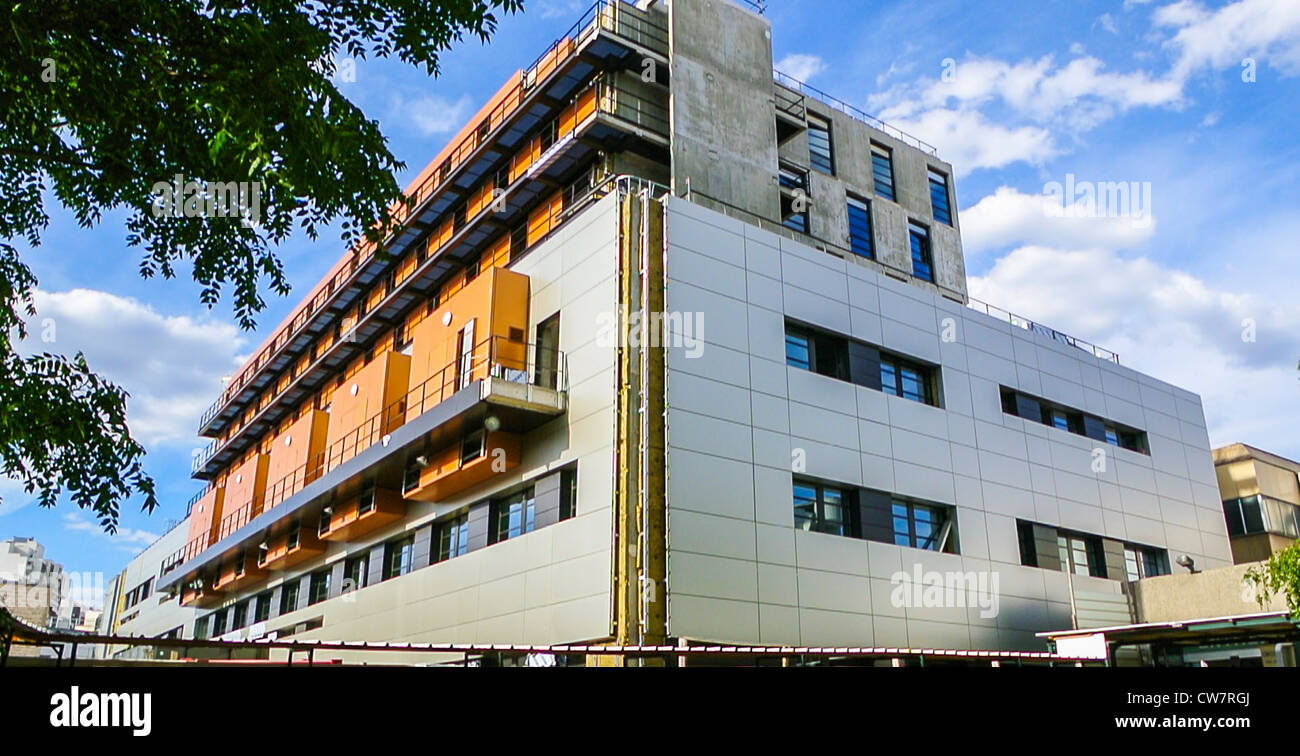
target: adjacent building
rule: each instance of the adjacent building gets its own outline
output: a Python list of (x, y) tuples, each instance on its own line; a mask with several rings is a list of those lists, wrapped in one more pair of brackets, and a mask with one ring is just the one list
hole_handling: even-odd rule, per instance
[[(159, 637), (175, 638), (192, 637), (198, 609), (191, 606), (182, 606), (176, 595), (157, 590), (158, 581), (177, 565), (171, 557), (187, 543), (190, 522), (188, 517), (173, 526), (158, 539), (135, 555), (120, 573), (110, 581), (105, 594), (104, 609), (95, 626), (95, 631), (101, 634), (150, 638)], [(151, 648), (133, 647), (124, 644), (100, 649), (100, 655), (109, 658), (136, 658), (154, 653)]]
[(1213, 450), (1213, 458), (1228, 531), (1233, 561), (1238, 564), (1263, 560), (1291, 545), (1300, 535), (1300, 463), (1244, 444), (1233, 444)]
[(953, 169), (928, 145), (773, 69), (770, 22), (727, 0), (604, 1), (502, 87), (409, 187), (414, 204), (381, 256), (368, 246), (350, 250), (233, 378), (198, 427), (213, 443), (193, 464), (203, 487), (154, 587), (196, 613), (195, 636), (498, 643), (717, 643), (1042, 650), (1035, 632), (1082, 625), (1091, 595), (1123, 603), (1125, 582), (1166, 573), (1182, 554), (1209, 568), (1232, 561), (1199, 397), (1123, 366), (1113, 353), (968, 297)]

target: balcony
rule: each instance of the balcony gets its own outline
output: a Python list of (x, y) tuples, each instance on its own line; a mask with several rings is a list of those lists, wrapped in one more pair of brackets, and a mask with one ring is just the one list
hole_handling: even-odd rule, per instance
[(403, 494), (408, 500), (439, 501), (479, 484), (498, 474), (506, 472), (518, 466), (521, 456), (521, 440), (518, 434), (479, 430), (465, 437), (458, 443), (447, 446), (435, 452), (418, 456), (408, 468), (403, 487)]
[(254, 583), (261, 582), (268, 574), (263, 567), (259, 566), (253, 556), (246, 549), (241, 549), (231, 561), (219, 565), (212, 587), (216, 592), (236, 592)]
[(341, 505), (328, 507), (322, 511), (318, 532), (319, 538), (327, 541), (342, 542), (356, 539), (372, 531), (396, 522), (405, 514), (406, 504), (400, 493), (392, 490), (368, 487), (358, 496)]
[(259, 548), (260, 556), (258, 562), (259, 566), (267, 570), (277, 571), (289, 569), (300, 563), (314, 559), (324, 553), (325, 547), (312, 528), (303, 528), (300, 522), (294, 521), (286, 531), (263, 542), (265, 549)]

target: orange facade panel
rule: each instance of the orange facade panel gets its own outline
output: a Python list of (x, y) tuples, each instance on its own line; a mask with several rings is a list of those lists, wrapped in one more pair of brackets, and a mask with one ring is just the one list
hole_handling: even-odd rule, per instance
[(487, 377), (491, 365), (500, 355), (506, 357), (513, 367), (522, 367), (526, 357), (525, 337), (529, 314), (529, 280), (527, 276), (504, 268), (488, 268), (415, 326), (411, 335), (413, 342), (410, 373), (410, 388), (406, 403), (406, 420), (413, 419), (473, 381)]
[(333, 507), (334, 511), (328, 514), (328, 524), (323, 518), (318, 536), (323, 540), (339, 542), (356, 539), (378, 528), (391, 524), (404, 516), (406, 505), (400, 493), (389, 489), (372, 489)]
[(225, 492), (224, 487), (214, 487), (202, 496), (192, 507), (189, 518), (189, 530), (184, 558), (189, 559), (199, 554), (216, 540), (221, 521)]
[(265, 569), (257, 564), (255, 557), (246, 550), (241, 550), (234, 560), (221, 564), (218, 569), (216, 578), (212, 586), (215, 591), (238, 591), (265, 578), (267, 574)]
[(226, 479), (225, 494), (217, 540), (224, 538), (237, 530), (262, 511), (267, 481), (269, 459), (267, 455), (254, 454), (248, 460), (231, 470)]
[(331, 469), (359, 453), (405, 422), (404, 402), (410, 379), (411, 358), (402, 354), (389, 351), (378, 355), (367, 365), (353, 375), (334, 391), (330, 403), (330, 418), (328, 426), (328, 447), (326, 451), (326, 469)]
[(499, 431), (472, 435), (465, 442), (447, 447), (433, 454), (428, 465), (421, 470), (418, 485), (405, 493), (407, 499), (426, 501), (439, 501), (477, 485), (496, 475), (515, 468), (519, 463), (521, 456), (521, 440), (518, 434)]
[(268, 539), (266, 549), (259, 565), (268, 570), (282, 570), (290, 568), (302, 562), (316, 558), (324, 553), (325, 547), (313, 529), (300, 527), (296, 522), (288, 531)]
[(319, 476), (323, 470), (323, 456), (327, 443), (330, 414), (322, 411), (311, 409), (289, 426), (285, 431), (274, 438), (270, 445), (265, 506), (268, 509), (283, 501)]

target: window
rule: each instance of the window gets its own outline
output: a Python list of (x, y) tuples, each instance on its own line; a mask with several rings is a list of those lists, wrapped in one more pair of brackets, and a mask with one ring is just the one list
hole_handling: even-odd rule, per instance
[(212, 615), (212, 637), (217, 638), (226, 633), (226, 625), (227, 609), (221, 609)]
[(300, 588), (300, 580), (296, 579), (282, 585), (280, 601), (279, 614), (283, 615), (295, 611), (298, 607), (298, 603)]
[(435, 561), (440, 562), (467, 553), (468, 541), (468, 516), (465, 512), (444, 522), (439, 526), (438, 541), (438, 549)]
[(205, 616), (196, 620), (194, 628), (194, 638), (197, 640), (205, 640), (209, 638), (209, 617)]
[(872, 169), (875, 194), (891, 201), (895, 200), (893, 171), (892, 164), (892, 152), (887, 148), (873, 143), (871, 148), (872, 152)]
[(802, 530), (845, 536), (855, 535), (851, 510), (846, 492), (839, 488), (795, 479), (793, 487), (793, 503), (795, 527)]
[(294, 520), (291, 524), (286, 534), (286, 549), (291, 550), (295, 549), (299, 546), (300, 538), (300, 521)]
[(1129, 581), (1135, 581), (1143, 578), (1170, 574), (1167, 556), (1165, 550), (1126, 544), (1124, 550), (1126, 577)]
[(558, 386), (560, 321), (558, 311), (537, 325), (536, 329), (534, 383), (540, 387), (554, 389)]
[(1224, 501), (1223, 506), (1230, 535), (1242, 535), (1258, 533), (1271, 533), (1292, 538), (1300, 537), (1300, 508), (1295, 505), (1265, 496), (1256, 495), (1248, 497)]
[(808, 136), (811, 167), (828, 174), (834, 175), (833, 142), (830, 121), (809, 113), (808, 118)]
[(310, 582), (308, 602), (309, 605), (317, 603), (326, 600), (329, 596), (331, 577), (329, 568), (313, 573), (310, 578)]
[(576, 516), (577, 498), (577, 468), (569, 468), (561, 471), (560, 490), (560, 502), (558, 519), (562, 521)]
[(359, 496), (357, 511), (358, 516), (364, 515), (372, 511), (375, 506), (375, 488), (373, 483), (368, 483)]
[(233, 609), (231, 623), (231, 630), (237, 630), (243, 628), (247, 624), (249, 601), (245, 600), (236, 604)]
[(268, 591), (260, 594), (255, 598), (254, 617), (254, 622), (259, 623), (267, 621), (270, 615), (271, 599), (271, 593)]
[(423, 468), (419, 455), (408, 460), (404, 473), (403, 482), (403, 493), (405, 494), (418, 488), (420, 484), (420, 478)]
[(933, 282), (932, 257), (930, 239), (927, 228), (914, 222), (909, 222), (909, 229), (910, 244), (914, 276), (925, 281)]
[(1058, 531), (1057, 539), (1059, 556), (1063, 571), (1067, 570), (1079, 575), (1085, 575), (1102, 578), (1106, 578), (1107, 574), (1102, 543), (1099, 537)]
[(834, 378), (845, 380), (849, 380), (847, 340), (830, 334), (788, 324), (786, 332), (786, 346), (787, 364)]
[(1038, 563), (1036, 538), (1033, 524), (1028, 522), (1018, 520), (1016, 524), (1022, 565), (1037, 567)]
[(937, 406), (934, 395), (933, 372), (930, 368), (890, 355), (882, 353), (880, 357), (881, 388), (883, 392), (921, 403)]
[(483, 457), (485, 452), (485, 434), (481, 429), (467, 436), (462, 440), (460, 456), (460, 464), (463, 466), (473, 461)]
[(461, 330), (458, 335), (458, 348), (459, 358), (457, 362), (457, 388), (466, 388), (473, 380), (473, 369), (475, 340), (475, 320), (471, 319)]
[(414, 562), (414, 536), (410, 535), (401, 539), (385, 544), (384, 551), (384, 567), (382, 579), (386, 580), (407, 574), (412, 571)]
[(894, 540), (896, 545), (935, 551), (950, 551), (949, 542), (951, 535), (950, 515), (948, 509), (895, 498), (892, 505)]
[(928, 173), (932, 210), (935, 221), (951, 226), (952, 224), (949, 200), (948, 184), (946, 175), (931, 169)]
[(143, 582), (139, 588), (139, 593), (138, 600), (142, 601), (146, 599), (151, 595), (153, 579), (151, 576)]
[(491, 503), (492, 543), (500, 542), (530, 532), (534, 529), (534, 518), (535, 500), (533, 487), (529, 487), (519, 492)]
[(347, 592), (364, 588), (368, 584), (369, 568), (369, 553), (368, 551), (357, 556), (350, 558), (345, 561), (343, 576), (342, 591)]
[(851, 251), (855, 254), (869, 259), (873, 257), (873, 243), (869, 205), (865, 201), (851, 197), (847, 198), (847, 210), (850, 245)]
[(1145, 432), (1110, 422), (1090, 414), (1002, 386), (1001, 391), (1002, 408), (1004, 412), (1028, 420), (1045, 424), (1061, 430), (1140, 453), (1149, 454)]

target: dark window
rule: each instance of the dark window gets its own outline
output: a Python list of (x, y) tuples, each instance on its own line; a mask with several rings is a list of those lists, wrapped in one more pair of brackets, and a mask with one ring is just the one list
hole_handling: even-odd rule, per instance
[(560, 488), (560, 502), (558, 519), (562, 521), (576, 516), (577, 498), (577, 473), (576, 468), (569, 468), (561, 471)]
[(933, 280), (932, 257), (930, 239), (928, 229), (918, 223), (909, 223), (909, 232), (913, 271), (913, 275), (919, 279), (932, 282)]
[(284, 584), (281, 589), (281, 596), (279, 613), (283, 615), (296, 610), (298, 606), (298, 602), (300, 587), (300, 579), (295, 579)]
[(327, 599), (329, 595), (331, 576), (328, 568), (311, 574), (308, 602), (309, 605), (321, 602)]
[(368, 584), (369, 566), (369, 552), (367, 551), (357, 556), (347, 559), (344, 566), (342, 591), (347, 592), (364, 588)]
[(484, 432), (480, 430), (465, 437), (462, 442), (460, 457), (460, 462), (462, 466), (480, 458), (484, 456), (485, 448), (485, 436)]
[(414, 543), (414, 536), (410, 535), (398, 540), (385, 544), (384, 551), (384, 567), (382, 579), (386, 580), (407, 574), (413, 569)]
[(534, 529), (535, 496), (533, 487), (528, 487), (520, 492), (492, 502), (490, 514), (493, 527), (491, 543), (497, 543), (530, 532)]
[(842, 489), (817, 483), (802, 481), (796, 479), (793, 486), (793, 503), (795, 527), (803, 530), (845, 536), (856, 536), (850, 496)]
[(534, 381), (538, 386), (555, 390), (558, 384), (559, 356), (559, 338), (560, 334), (559, 311), (537, 325), (534, 363)]
[(266, 622), (269, 618), (272, 597), (270, 591), (259, 594), (255, 599), (254, 614), (254, 623)]
[(372, 483), (363, 489), (359, 497), (357, 510), (358, 516), (366, 514), (373, 510), (375, 505), (375, 491), (374, 484)]
[(847, 201), (847, 211), (850, 245), (850, 249), (854, 254), (867, 258), (873, 258), (873, 240), (869, 205), (864, 201), (849, 197)]
[(888, 148), (872, 143), (872, 168), (875, 193), (879, 196), (892, 201), (895, 200), (893, 167), (892, 166), (892, 153)]
[(847, 340), (841, 337), (788, 324), (786, 331), (786, 346), (787, 364), (841, 380), (849, 380)]
[(289, 529), (286, 534), (286, 549), (290, 550), (298, 548), (300, 540), (300, 521), (294, 520), (291, 524)]
[(423, 467), (418, 456), (409, 460), (405, 469), (403, 481), (403, 494), (407, 493), (419, 487), (420, 481), (420, 477)]
[(447, 520), (439, 526), (438, 549), (435, 561), (440, 562), (467, 553), (468, 539), (468, 515), (463, 513)]
[(247, 623), (249, 601), (245, 600), (235, 605), (232, 612), (231, 629), (236, 630), (243, 628)]
[(808, 136), (811, 167), (828, 174), (834, 175), (833, 143), (831, 125), (828, 120), (809, 114), (808, 121)]
[(226, 633), (226, 627), (227, 609), (221, 609), (212, 616), (212, 628), (211, 633), (214, 638), (219, 637)]
[(950, 522), (951, 516), (947, 508), (928, 505), (895, 498), (892, 504), (894, 543), (897, 545), (936, 551), (953, 552), (951, 544), (952, 535)]
[(1167, 554), (1164, 550), (1141, 546), (1126, 544), (1124, 548), (1125, 568), (1127, 580), (1134, 581), (1144, 578), (1170, 574), (1168, 562)]
[(936, 221), (951, 226), (952, 224), (949, 200), (948, 183), (946, 175), (931, 169), (928, 173), (933, 216)]
[(198, 640), (205, 640), (209, 638), (209, 617), (205, 616), (196, 620), (194, 628), (194, 638)]
[(1017, 521), (1017, 529), (1022, 565), (1038, 567), (1037, 549), (1033, 523)]
[(882, 353), (880, 357), (881, 388), (883, 392), (921, 403), (937, 406), (934, 388), (934, 376), (931, 368), (895, 356)]
[(1100, 442), (1118, 446), (1143, 454), (1149, 454), (1145, 432), (1109, 422), (1095, 416), (1014, 390), (1004, 386), (1001, 390), (1002, 408), (1004, 412), (1028, 420), (1041, 423), (1078, 435), (1086, 436)]

